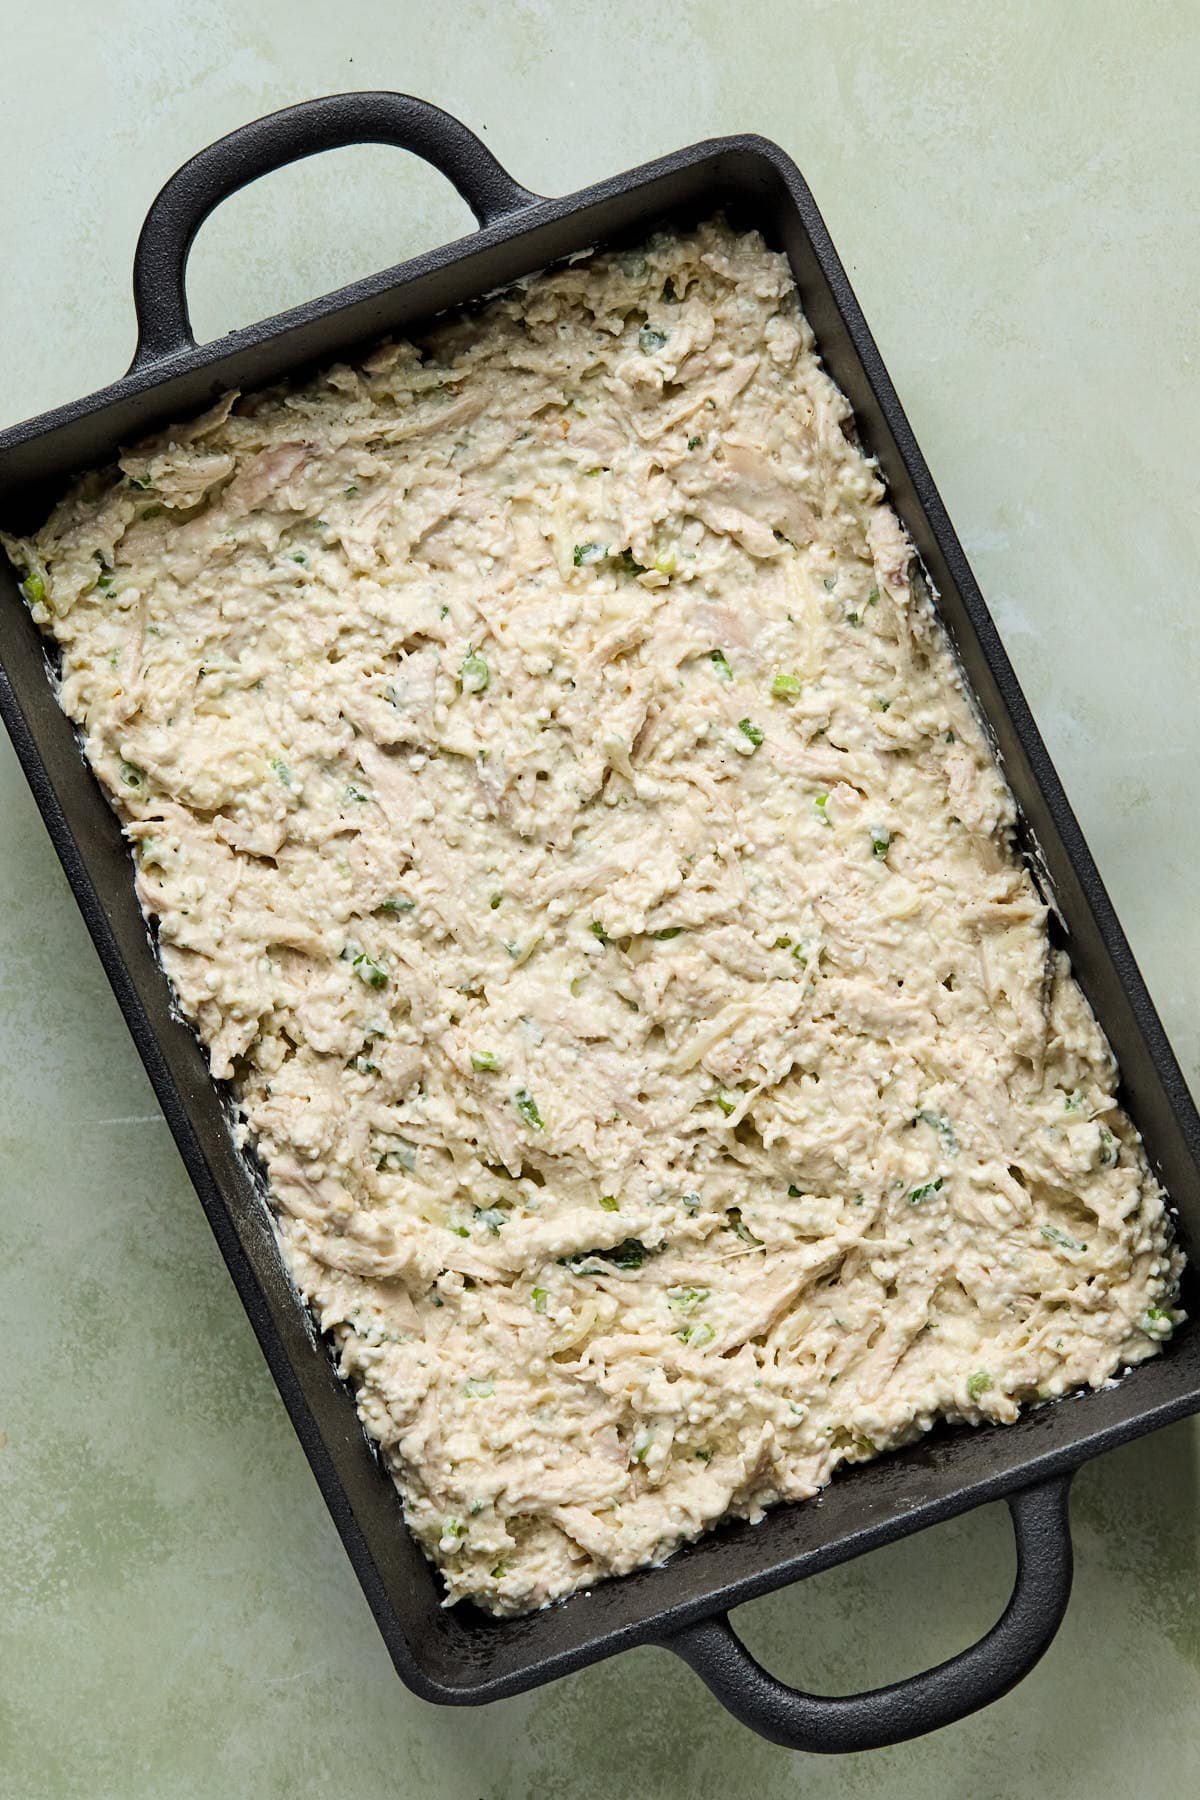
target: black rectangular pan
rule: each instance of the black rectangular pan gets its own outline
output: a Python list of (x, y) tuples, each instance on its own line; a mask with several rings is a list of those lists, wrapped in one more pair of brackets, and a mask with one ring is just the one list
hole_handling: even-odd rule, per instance
[[(232, 1144), (228, 1112), (196, 1037), (177, 1015), (136, 900), (124, 838), (53, 695), (51, 662), (6, 566), (0, 569), (0, 708), (81, 909), (268, 1362), (401, 1677), (421, 1696), (442, 1703), (479, 1703), (516, 1693), (636, 1644), (658, 1643), (685, 1657), (734, 1715), (779, 1744), (837, 1752), (899, 1741), (959, 1718), (1002, 1694), (1026, 1673), (1050, 1642), (1067, 1604), (1072, 1566), (1066, 1501), (1072, 1471), (1099, 1452), (1200, 1408), (1200, 1332), (1185, 1326), (1165, 1352), (1104, 1389), (1031, 1410), (1015, 1425), (947, 1429), (836, 1480), (820, 1502), (779, 1507), (761, 1524), (730, 1523), (669, 1560), (528, 1616), (500, 1622), (465, 1604), (444, 1610), (437, 1577), (405, 1529), (398, 1495), (360, 1428), (354, 1404), (282, 1266), (260, 1180)], [(792, 161), (771, 142), (747, 135), (704, 142), (564, 198), (542, 199), (516, 184), (465, 126), (425, 102), (395, 93), (338, 95), (290, 108), (234, 131), (184, 165), (153, 202), (134, 257), (138, 350), (129, 373), (107, 389), (0, 434), (0, 523), (19, 531), (37, 525), (75, 472), (109, 461), (119, 445), (203, 407), (227, 387), (251, 388), (402, 331), (581, 249), (722, 210), (787, 253), (826, 365), (844, 391), (938, 593), (940, 609), (1004, 762), (1035, 876), (1054, 903), (1055, 931), (1121, 1063), (1124, 1102), (1172, 1199), (1192, 1262), (1200, 1255), (1200, 1122), (1121, 928), (812, 197)], [(183, 284), (189, 248), (203, 220), (224, 197), (268, 171), (321, 150), (364, 141), (391, 143), (421, 155), (448, 176), (480, 222), (476, 234), (204, 347), (193, 342)], [(837, 1699), (800, 1693), (775, 1681), (746, 1652), (725, 1618), (730, 1607), (998, 1496), (1011, 1506), (1018, 1550), (1017, 1585), (1002, 1619), (979, 1643), (931, 1671), (882, 1689)]]

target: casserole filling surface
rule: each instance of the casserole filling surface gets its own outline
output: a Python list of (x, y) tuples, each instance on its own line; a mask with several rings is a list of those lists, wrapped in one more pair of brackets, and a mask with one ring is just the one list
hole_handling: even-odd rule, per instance
[(940, 1416), (1011, 1421), (1021, 1402), (1103, 1382), (1171, 1334), (1181, 1257), (1137, 1135), (1115, 1102), (1115, 1065), (1013, 847), (1013, 807), (873, 466), (853, 444), (848, 405), (821, 368), (784, 259), (717, 223), (537, 277), (478, 311), (296, 387), (225, 401), (79, 484), (32, 540), (8, 543), (37, 621), (62, 647), (62, 699), (125, 825), (165, 966), (268, 1171), (280, 1242), (402, 1490), (409, 1524), (458, 1596), (509, 1613), (664, 1556), (720, 1518), (815, 1493), (838, 1467), (915, 1438)]

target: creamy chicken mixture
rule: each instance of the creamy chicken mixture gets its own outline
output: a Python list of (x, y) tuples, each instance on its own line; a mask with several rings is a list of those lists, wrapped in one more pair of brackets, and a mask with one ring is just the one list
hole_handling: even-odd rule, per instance
[(874, 467), (855, 446), (847, 403), (821, 368), (784, 258), (717, 223), (541, 275), (477, 311), (295, 387), (224, 401), (79, 485), (31, 540), (9, 543), (37, 622), (62, 645), (62, 700), (124, 822), (166, 969), (267, 1169), (281, 1246), (401, 1487), (409, 1523), (456, 1597), (511, 1613), (664, 1556), (720, 1519), (815, 1494), (838, 1467), (914, 1439), (940, 1418), (1012, 1420), (1020, 1403), (1103, 1382), (1171, 1334), (1179, 1262), (1161, 1192), (1115, 1096), (1116, 1068), (1013, 847), (1013, 808)]

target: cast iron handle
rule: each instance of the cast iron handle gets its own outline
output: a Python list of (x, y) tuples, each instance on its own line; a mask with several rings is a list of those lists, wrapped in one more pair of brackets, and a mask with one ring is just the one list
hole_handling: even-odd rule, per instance
[(887, 1686), (850, 1696), (821, 1696), (790, 1688), (766, 1672), (741, 1643), (724, 1614), (690, 1625), (660, 1641), (690, 1664), (721, 1702), (740, 1721), (771, 1741), (792, 1749), (828, 1753), (872, 1749), (904, 1741), (954, 1722), (1000, 1698), (1029, 1672), (1049, 1646), (1063, 1618), (1071, 1588), (1072, 1552), (1068, 1513), (1069, 1473), (1011, 1495), (1008, 1500), (1015, 1533), (1018, 1564), (1015, 1586), (1005, 1612), (995, 1626), (973, 1646), (928, 1671)]
[(223, 199), (267, 173), (319, 152), (363, 142), (385, 143), (414, 152), (449, 178), (483, 229), (540, 198), (513, 180), (478, 137), (453, 116), (414, 96), (384, 91), (335, 94), (282, 109), (232, 131), (192, 157), (165, 184), (150, 207), (138, 241), (133, 268), (133, 290), (139, 337), (130, 373), (195, 346), (186, 299), (185, 274), (190, 247), (203, 222)]

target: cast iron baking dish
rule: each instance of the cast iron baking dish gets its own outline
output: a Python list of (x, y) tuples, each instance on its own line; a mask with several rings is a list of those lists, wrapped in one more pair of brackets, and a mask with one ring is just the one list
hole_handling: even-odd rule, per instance
[[(211, 1080), (199, 1041), (177, 1014), (137, 902), (123, 836), (52, 693), (52, 664), (6, 565), (0, 568), (0, 708), (67, 875), (263, 1350), (400, 1675), (417, 1694), (441, 1703), (480, 1703), (519, 1692), (636, 1644), (661, 1644), (685, 1658), (735, 1716), (776, 1743), (818, 1752), (866, 1749), (911, 1737), (962, 1717), (1008, 1691), (1045, 1651), (1066, 1609), (1072, 1572), (1067, 1493), (1073, 1470), (1099, 1452), (1200, 1408), (1200, 1332), (1185, 1326), (1165, 1352), (1106, 1388), (1031, 1410), (1014, 1426), (946, 1429), (837, 1479), (819, 1501), (778, 1507), (760, 1524), (730, 1523), (670, 1559), (528, 1616), (499, 1622), (466, 1605), (443, 1610), (437, 1577), (405, 1529), (398, 1495), (359, 1425), (354, 1403), (279, 1260), (261, 1180), (233, 1144), (228, 1104)], [(515, 183), (462, 123), (414, 97), (381, 92), (331, 96), (281, 111), (232, 132), (185, 164), (153, 202), (136, 251), (133, 282), (139, 337), (131, 370), (109, 388), (0, 434), (0, 523), (17, 532), (38, 525), (74, 473), (111, 460), (118, 446), (204, 407), (228, 387), (253, 388), (412, 326), (582, 249), (723, 210), (787, 253), (826, 365), (847, 395), (940, 598), (940, 609), (992, 733), (1021, 812), (1024, 848), (1054, 911), (1054, 929), (1120, 1061), (1124, 1103), (1173, 1202), (1191, 1265), (1200, 1253), (1200, 1122), (1121, 928), (812, 197), (793, 163), (774, 143), (749, 135), (706, 141), (564, 198), (541, 198)], [(319, 151), (371, 140), (420, 154), (449, 178), (480, 222), (475, 234), (209, 345), (195, 345), (183, 286), (189, 248), (203, 220), (223, 198), (268, 171)], [(1019, 1558), (1014, 1593), (999, 1623), (977, 1644), (921, 1675), (857, 1696), (819, 1697), (781, 1685), (748, 1654), (727, 1622), (729, 1608), (998, 1496), (1009, 1502)]]

